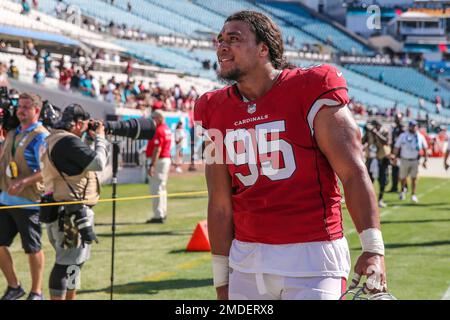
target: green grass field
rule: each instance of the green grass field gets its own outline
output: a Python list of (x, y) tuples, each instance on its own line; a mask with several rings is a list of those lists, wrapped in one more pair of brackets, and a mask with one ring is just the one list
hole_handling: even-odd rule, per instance
[[(212, 286), (212, 277), (209, 252), (185, 252), (185, 248), (198, 221), (206, 219), (207, 195), (186, 197), (169, 198), (168, 221), (163, 225), (148, 225), (143, 222), (151, 216), (151, 208), (150, 199), (131, 202), (119, 202), (117, 210), (116, 264), (115, 275), (115, 299), (215, 299), (215, 292)], [(396, 194), (387, 194), (386, 199), (389, 207), (382, 210), (382, 228), (385, 241), (388, 284), (391, 292), (399, 299), (441, 299), (450, 284), (450, 179), (421, 178), (418, 189), (420, 204), (413, 204), (408, 200), (403, 202), (399, 201)], [(96, 206), (96, 231), (101, 242), (93, 247), (91, 260), (86, 263), (82, 272), (82, 289), (79, 293), (79, 299), (109, 299), (111, 251), (111, 203), (103, 203)], [(173, 193), (205, 190), (203, 174), (188, 174), (181, 176), (172, 175), (169, 180), (169, 192)], [(26, 257), (22, 252), (19, 238), (16, 239), (11, 249), (17, 272), (26, 289), (30, 289), (30, 279)], [(353, 264), (360, 251), (359, 240), (346, 211), (345, 222), (346, 235), (350, 245)], [(54, 253), (44, 232), (43, 243), (46, 256), (46, 263), (44, 279), (44, 294), (48, 297), (48, 277), (54, 261)], [(145, 195), (149, 192), (146, 184), (138, 185), (120, 185), (118, 189), (118, 197)], [(103, 189), (103, 198), (110, 198), (112, 188), (108, 186)], [(0, 276), (0, 291), (6, 286), (4, 277)]]

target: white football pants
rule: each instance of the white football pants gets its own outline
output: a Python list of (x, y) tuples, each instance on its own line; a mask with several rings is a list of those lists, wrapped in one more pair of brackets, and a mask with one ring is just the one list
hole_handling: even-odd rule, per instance
[(229, 299), (232, 300), (338, 300), (346, 289), (346, 282), (345, 278), (337, 277), (290, 277), (268, 274), (243, 273), (236, 270), (231, 270), (229, 280)]

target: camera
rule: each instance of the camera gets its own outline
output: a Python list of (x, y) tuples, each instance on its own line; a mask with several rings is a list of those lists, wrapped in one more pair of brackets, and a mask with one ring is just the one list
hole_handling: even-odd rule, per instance
[(19, 125), (19, 121), (16, 114), (17, 110), (19, 96), (16, 92), (12, 90), (9, 92), (7, 87), (0, 87), (0, 123), (2, 126), (2, 128), (8, 131), (15, 128)]
[[(18, 118), (16, 114), (19, 101), (19, 95), (17, 91), (13, 89), (9, 91), (7, 87), (0, 87), (0, 123), (6, 131), (17, 128), (20, 123)], [(44, 100), (39, 119), (45, 127), (50, 128), (54, 128), (55, 124), (60, 120), (61, 116), (61, 109), (51, 104), (48, 100)]]
[(62, 116), (61, 109), (52, 104), (47, 100), (43, 101), (43, 106), (40, 113), (40, 120), (42, 123), (47, 129), (54, 128), (59, 121), (60, 121)]
[[(148, 140), (152, 139), (155, 133), (156, 129), (155, 123), (151, 120), (143, 118), (132, 118), (132, 119), (120, 121), (108, 121), (104, 122), (105, 134), (109, 134), (117, 136), (125, 137), (137, 140), (142, 139)], [(99, 127), (99, 122), (95, 120), (89, 122), (88, 126), (88, 130), (94, 131)]]

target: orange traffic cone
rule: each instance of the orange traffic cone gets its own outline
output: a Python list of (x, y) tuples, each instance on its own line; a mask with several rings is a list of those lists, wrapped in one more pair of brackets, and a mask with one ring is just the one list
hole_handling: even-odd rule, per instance
[(208, 221), (204, 220), (198, 223), (194, 232), (187, 246), (186, 251), (210, 251), (210, 245), (207, 228), (207, 222)]

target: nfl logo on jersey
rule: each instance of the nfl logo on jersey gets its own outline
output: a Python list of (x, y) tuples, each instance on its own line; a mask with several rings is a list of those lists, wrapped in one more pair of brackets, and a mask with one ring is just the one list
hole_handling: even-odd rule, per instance
[(252, 113), (256, 112), (256, 104), (251, 104), (249, 105), (247, 110), (249, 114), (254, 114)]

